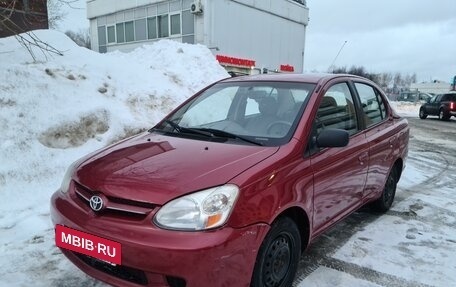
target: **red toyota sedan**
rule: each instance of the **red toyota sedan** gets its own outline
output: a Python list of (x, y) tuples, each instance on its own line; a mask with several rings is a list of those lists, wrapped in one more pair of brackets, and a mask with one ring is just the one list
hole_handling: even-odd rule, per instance
[(380, 211), (387, 211), (393, 203), (397, 184), (404, 168), (408, 150), (409, 129), (407, 121), (395, 113), (382, 91), (371, 81), (353, 75), (312, 75), (279, 74), (230, 78), (212, 84), (186, 101), (150, 130), (95, 152), (74, 163), (68, 170), (59, 189), (51, 198), (51, 215), (56, 228), (56, 244), (73, 263), (89, 275), (115, 286), (169, 286), (173, 287), (230, 286), (291, 286), (301, 254), (317, 236), (342, 219), (366, 204)]

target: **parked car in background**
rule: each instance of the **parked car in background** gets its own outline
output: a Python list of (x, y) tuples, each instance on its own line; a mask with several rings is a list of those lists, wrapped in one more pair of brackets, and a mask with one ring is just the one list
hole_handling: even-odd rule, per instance
[(441, 120), (449, 120), (451, 116), (456, 116), (456, 92), (449, 92), (449, 93), (437, 95), (433, 97), (420, 107), (419, 114), (420, 119), (426, 119), (428, 115), (437, 116)]
[(378, 211), (385, 212), (392, 206), (398, 182), (404, 169), (408, 151), (409, 129), (407, 120), (395, 113), (385, 96), (373, 82), (357, 76), (327, 74), (319, 75), (276, 74), (229, 78), (210, 85), (186, 101), (150, 130), (93, 153), (77, 161), (68, 169), (61, 186), (51, 198), (51, 216), (56, 228), (56, 244), (73, 263), (89, 275), (116, 286), (220, 287), (224, 286), (287, 287), (292, 285), (301, 254), (317, 236), (364, 205), (369, 204)]
[(401, 92), (397, 98), (396, 100), (398, 101), (413, 102), (427, 102), (433, 95), (431, 94), (419, 92)]

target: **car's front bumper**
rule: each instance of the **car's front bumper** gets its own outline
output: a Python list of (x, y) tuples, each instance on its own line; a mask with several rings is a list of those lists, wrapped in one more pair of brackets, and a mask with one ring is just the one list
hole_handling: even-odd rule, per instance
[[(142, 286), (154, 287), (175, 286), (197, 287), (206, 286), (249, 286), (256, 257), (259, 248), (269, 228), (268, 224), (258, 224), (239, 229), (227, 227), (211, 231), (201, 232), (183, 232), (164, 230), (156, 227), (150, 222), (153, 214), (149, 214), (145, 219), (138, 221), (99, 216), (75, 202), (70, 195), (58, 191), (51, 197), (51, 216), (53, 223), (62, 225), (121, 243), (122, 249), (122, 265), (116, 267), (70, 251), (62, 249), (63, 253), (78, 267), (91, 276), (115, 286), (135, 287)], [(183, 278), (187, 285), (179, 285)]]

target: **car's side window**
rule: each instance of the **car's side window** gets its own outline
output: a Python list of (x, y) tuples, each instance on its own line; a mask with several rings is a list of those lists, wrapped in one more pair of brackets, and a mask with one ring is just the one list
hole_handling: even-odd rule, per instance
[(322, 129), (329, 128), (334, 128), (347, 130), (350, 135), (354, 134), (359, 130), (353, 98), (347, 83), (338, 83), (329, 88), (323, 97), (316, 116), (315, 124), (317, 135)]
[(372, 87), (368, 85), (360, 83), (355, 83), (355, 86), (358, 92), (363, 110), (365, 122), (367, 127), (374, 125), (380, 122), (386, 118), (386, 110), (385, 105), (382, 98), (376, 90)]

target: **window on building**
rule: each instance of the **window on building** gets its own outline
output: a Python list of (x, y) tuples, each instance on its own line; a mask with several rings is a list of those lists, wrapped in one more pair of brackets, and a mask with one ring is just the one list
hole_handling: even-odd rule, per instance
[(135, 40), (137, 41), (146, 40), (147, 38), (146, 23), (146, 19), (142, 19), (138, 20), (135, 20)]
[(125, 22), (125, 41), (127, 42), (131, 42), (135, 40), (134, 28), (134, 24), (133, 21), (128, 21), (130, 22)]
[(169, 32), (168, 15), (166, 14), (167, 15), (162, 15), (158, 16), (158, 37), (162, 38), (167, 37), (169, 36)]
[(194, 35), (187, 35), (182, 37), (182, 41), (183, 43), (194, 44)]
[(124, 43), (125, 41), (124, 24), (125, 23), (120, 23), (116, 24), (116, 29), (117, 43)]
[(182, 11), (182, 34), (184, 35), (193, 34), (194, 32), (194, 15), (189, 11), (191, 10), (185, 10), (187, 11)]
[(180, 14), (175, 14), (170, 16), (170, 27), (171, 33), (169, 34), (174, 35), (181, 34), (181, 18)]
[(148, 35), (148, 39), (156, 39), (157, 37), (157, 18), (155, 17), (151, 17), (147, 19), (147, 25)]
[(180, 0), (175, 0), (177, 1), (173, 1), (169, 3), (169, 9), (171, 12), (174, 11), (181, 11), (182, 7), (181, 2)]
[(108, 26), (107, 29), (107, 42), (110, 43), (114, 43), (116, 42), (115, 35), (115, 26)]
[(99, 27), (98, 28), (98, 41), (99, 45), (106, 45), (107, 41), (106, 43), (106, 33), (105, 28), (106, 30), (105, 26), (101, 26)]
[(99, 26), (98, 29), (98, 38), (99, 52), (103, 53), (107, 51), (106, 46), (107, 42), (106, 35), (106, 26)]

